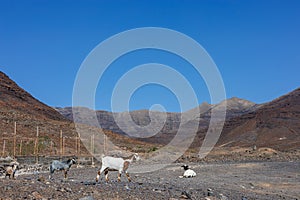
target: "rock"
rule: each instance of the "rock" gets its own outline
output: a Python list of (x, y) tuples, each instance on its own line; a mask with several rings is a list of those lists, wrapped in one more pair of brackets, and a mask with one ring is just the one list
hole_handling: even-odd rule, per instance
[(65, 188), (60, 187), (56, 189), (58, 190), (56, 191), (65, 192), (66, 192)]
[(36, 199), (46, 199), (44, 198), (43, 197), (43, 196), (37, 192), (36, 191), (32, 193), (32, 196)]
[(213, 194), (213, 192), (211, 188), (208, 188), (207, 191), (207, 196), (212, 196)]
[(156, 192), (160, 192), (159, 193), (163, 191), (157, 188), (153, 188), (155, 189), (152, 189), (152, 191)]
[(39, 176), (37, 180), (44, 183), (45, 182), (45, 178), (43, 176)]
[(192, 199), (191, 195), (187, 192), (185, 191), (183, 191), (181, 195), (181, 198), (188, 199)]
[(12, 186), (5, 186), (4, 189), (6, 191), (13, 189), (12, 188)]
[(87, 197), (80, 198), (79, 200), (93, 200), (95, 199), (91, 196), (87, 196)]
[(131, 190), (126, 184), (125, 189), (127, 190)]
[(228, 197), (224, 196), (226, 195), (220, 194), (220, 200), (228, 200)]
[(86, 182), (80, 182), (87, 186), (90, 185), (96, 185), (96, 182), (84, 181)]

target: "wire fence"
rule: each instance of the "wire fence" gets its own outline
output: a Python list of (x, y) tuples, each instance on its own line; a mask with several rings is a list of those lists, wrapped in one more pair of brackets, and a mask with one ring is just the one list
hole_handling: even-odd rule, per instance
[[(71, 137), (67, 134), (64, 134), (62, 130), (55, 135), (55, 138), (50, 136), (46, 134), (40, 134), (39, 126), (36, 126), (35, 135), (36, 136), (26, 137), (21, 134), (22, 133), (18, 134), (17, 125), (14, 121), (14, 129), (13, 133), (4, 133), (2, 138), (0, 141), (0, 157), (5, 157), (9, 156), (13, 158), (29, 157), (33, 158), (33, 156), (38, 164), (39, 158), (41, 159), (44, 157), (57, 157), (62, 158), (70, 156), (75, 156), (78, 158), (90, 158), (93, 165), (94, 163), (94, 159), (92, 155), (88, 152), (86, 148), (83, 144), (79, 135)], [(92, 153), (95, 148), (95, 135), (91, 135), (91, 138), (88, 139), (89, 143), (89, 147), (87, 147)]]

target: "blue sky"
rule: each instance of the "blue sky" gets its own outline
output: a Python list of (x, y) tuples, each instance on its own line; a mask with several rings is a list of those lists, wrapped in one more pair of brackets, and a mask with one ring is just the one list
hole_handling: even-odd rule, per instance
[[(300, 86), (300, 38), (300, 1), (278, 1), (274, 0), (252, 1), (195, 1), (181, 0), (127, 1), (61, 0), (28, 0), (24, 1), (0, 0), (0, 70), (7, 74), (23, 88), (41, 101), (51, 106), (63, 107), (72, 105), (72, 91), (77, 72), (86, 56), (101, 42), (110, 37), (125, 30), (142, 27), (162, 27), (172, 29), (188, 35), (202, 45), (210, 55), (218, 67), (223, 79), (228, 99), (235, 96), (259, 103), (266, 102), (293, 90)], [(112, 90), (118, 79), (134, 66), (153, 62), (165, 64), (177, 70), (188, 79), (197, 95), (199, 104), (204, 101), (210, 102), (210, 97), (206, 86), (201, 76), (197, 75), (190, 64), (175, 55), (157, 50), (147, 50), (139, 52), (133, 52), (121, 57), (111, 65), (99, 83), (96, 97), (96, 109), (111, 110), (111, 98)], [(181, 111), (175, 95), (166, 88), (156, 85), (145, 85), (134, 93), (130, 100), (130, 110), (148, 109), (154, 104), (162, 104), (167, 111)]]

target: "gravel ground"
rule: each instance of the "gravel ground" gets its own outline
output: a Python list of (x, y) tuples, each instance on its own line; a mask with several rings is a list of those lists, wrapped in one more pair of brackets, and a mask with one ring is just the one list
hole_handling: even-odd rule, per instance
[(110, 183), (105, 183), (103, 174), (99, 183), (95, 184), (95, 177), (97, 168), (80, 168), (72, 167), (69, 172), (69, 180), (63, 181), (63, 172), (56, 172), (54, 176), (54, 180), (48, 181), (48, 173), (43, 173), (27, 175), (18, 175), (16, 180), (0, 179), (0, 199), (6, 200), (25, 199), (78, 199), (82, 200), (105, 199), (166, 199), (170, 200), (181, 199), (212, 199), (210, 200), (219, 199), (226, 200), (237, 199), (241, 200), (260, 199), (300, 199), (300, 161), (295, 162), (256, 162), (234, 163), (206, 164), (192, 163), (188, 164), (196, 171), (197, 176), (193, 178), (178, 178), (184, 172), (180, 167), (182, 163), (173, 164), (165, 168), (151, 173), (135, 174), (131, 174), (132, 180), (131, 184), (127, 181), (126, 176), (122, 176), (122, 181), (117, 183), (117, 174), (114, 172), (110, 172)]

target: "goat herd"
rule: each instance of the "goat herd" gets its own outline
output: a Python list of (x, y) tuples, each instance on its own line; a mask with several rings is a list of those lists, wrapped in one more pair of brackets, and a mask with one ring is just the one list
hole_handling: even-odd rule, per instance
[[(137, 161), (140, 160), (139, 154), (135, 153), (129, 157), (125, 158), (106, 156), (103, 155), (101, 158), (102, 162), (102, 166), (101, 167), (98, 171), (96, 177), (96, 182), (98, 182), (101, 175), (104, 171), (105, 179), (108, 182), (109, 181), (108, 174), (109, 171), (118, 171), (118, 180), (120, 183), (122, 173), (125, 173), (129, 182), (131, 181), (131, 179), (127, 170), (128, 170), (129, 166), (133, 161)], [(64, 171), (64, 178), (67, 179), (67, 174), (72, 165), (77, 163), (76, 158), (74, 157), (65, 161), (53, 160), (51, 163), (49, 167), (50, 174), (49, 175), (49, 179), (52, 179), (52, 175), (53, 175), (55, 171)], [(15, 179), (15, 174), (18, 169), (19, 163), (15, 161), (13, 161), (8, 165), (0, 167), (0, 168), (5, 176), (6, 179), (7, 175), (10, 179)], [(188, 165), (182, 165), (184, 172), (182, 176), (179, 177), (182, 178), (191, 178), (196, 176), (196, 173), (191, 169), (190, 169)]]

